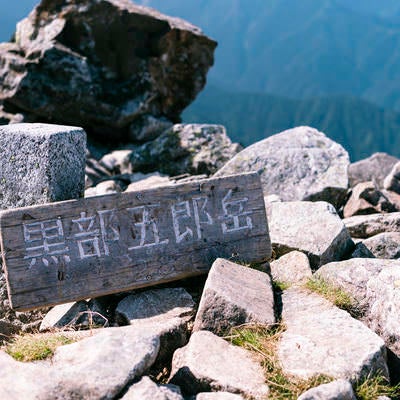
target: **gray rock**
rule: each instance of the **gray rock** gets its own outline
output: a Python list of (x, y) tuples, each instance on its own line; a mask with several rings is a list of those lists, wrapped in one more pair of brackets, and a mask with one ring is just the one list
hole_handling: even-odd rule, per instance
[(20, 331), (20, 327), (17, 326), (7, 321), (3, 320), (0, 319), (0, 347), (2, 344), (2, 342), (9, 341), (12, 337), (12, 336)]
[(392, 169), (388, 175), (384, 180), (383, 187), (387, 190), (392, 191), (398, 193), (400, 193), (400, 161), (394, 165)]
[(385, 153), (374, 153), (372, 156), (350, 164), (348, 170), (350, 187), (352, 187), (362, 182), (373, 181), (378, 188), (382, 188), (384, 179), (390, 172), (392, 168), (399, 160), (399, 159)]
[(357, 400), (354, 393), (352, 386), (350, 382), (346, 380), (340, 379), (341, 380), (336, 380), (327, 384), (324, 384), (308, 390), (300, 396), (299, 395), (298, 400)]
[(363, 246), (368, 250), (366, 251), (365, 250), (360, 254), (352, 254), (353, 258), (357, 255), (362, 255), (367, 256), (367, 252), (368, 251), (372, 258), (391, 259), (395, 259), (400, 258), (400, 232), (384, 232), (366, 239), (360, 244), (357, 246), (359, 249)]
[(145, 172), (158, 171), (170, 175), (178, 175), (187, 173), (196, 174), (211, 174), (215, 172), (234, 156), (240, 149), (239, 144), (233, 144), (227, 135), (224, 127), (220, 125), (181, 124), (177, 124), (154, 140), (145, 144), (138, 148), (131, 154), (130, 163), (132, 171), (140, 171)]
[(297, 251), (293, 251), (286, 254), (270, 263), (270, 266), (272, 278), (275, 281), (281, 282), (289, 284), (297, 284), (302, 283), (306, 281), (312, 276), (312, 272), (310, 266), (308, 258), (304, 253)]
[(322, 265), (335, 260), (340, 260), (350, 252), (354, 246), (347, 229), (331, 204), (324, 202), (279, 202), (271, 204), (271, 215), (269, 221), (270, 234), (271, 240), (275, 253), (278, 257), (293, 250), (301, 251), (307, 254), (312, 269), (316, 269)]
[(160, 342), (157, 328), (140, 330), (133, 327), (124, 327), (120, 328), (109, 328), (102, 330), (93, 330), (93, 335), (80, 341), (57, 348), (54, 356), (51, 362), (46, 361), (33, 363), (25, 363), (17, 362), (0, 350), (0, 365), (1, 375), (0, 398), (14, 400), (24, 399), (47, 400), (51, 399), (68, 400), (73, 398), (86, 400), (109, 399), (115, 398), (125, 387), (151, 367), (156, 359), (160, 348)]
[(361, 215), (384, 212), (392, 212), (398, 210), (381, 191), (376, 188), (373, 182), (363, 182), (356, 185), (353, 189), (351, 195), (346, 204), (343, 210), (343, 214), (345, 218), (355, 215)]
[(86, 156), (85, 179), (85, 189), (87, 189), (98, 184), (100, 181), (108, 179), (111, 177), (111, 173), (102, 165), (94, 158), (91, 155), (91, 153), (87, 152)]
[(179, 387), (172, 385), (158, 385), (152, 381), (149, 377), (146, 376), (141, 378), (139, 382), (132, 385), (128, 391), (122, 398), (122, 400), (184, 400), (181, 394)]
[(279, 196), (283, 201), (306, 200), (316, 201), (321, 200), (328, 201), (338, 208), (344, 201), (348, 185), (347, 169), (349, 164), (349, 156), (343, 147), (329, 139), (322, 133), (310, 127), (297, 127), (269, 137), (248, 147), (242, 151), (217, 172), (217, 176), (254, 171), (259, 171), (265, 196), (275, 194)]
[[(14, 44), (0, 44), (0, 99), (17, 111), (32, 113), (39, 118), (82, 126), (99, 138), (134, 140), (145, 140), (160, 133), (169, 121), (178, 122), (182, 110), (190, 104), (205, 84), (207, 71), (213, 63), (213, 52), (217, 44), (207, 37), (196, 27), (180, 19), (166, 16), (152, 9), (137, 5), (128, 0), (105, 0), (100, 2), (89, 0), (82, 0), (78, 2), (42, 1), (29, 16), (18, 24)], [(60, 65), (65, 67), (60, 75)]]
[(179, 385), (184, 395), (192, 395), (204, 391), (228, 391), (259, 400), (266, 398), (269, 391), (268, 386), (264, 383), (265, 379), (261, 366), (256, 362), (248, 351), (232, 345), (207, 330), (193, 333), (187, 346), (177, 350), (173, 357), (171, 374), (169, 382)]
[(195, 398), (195, 400), (246, 400), (240, 395), (227, 392), (210, 392), (206, 393), (199, 393)]
[(60, 328), (69, 326), (72, 327), (77, 327), (83, 324), (87, 319), (88, 305), (86, 301), (80, 301), (78, 302), (61, 304), (54, 307), (48, 312), (42, 321), (40, 327), (40, 331), (48, 330), (54, 328)]
[(274, 297), (272, 287), (271, 280), (268, 274), (219, 258), (213, 264), (210, 270), (206, 281), (193, 328), (194, 331), (203, 330), (207, 330), (219, 334), (223, 334), (231, 327), (240, 325), (246, 323), (251, 323), (267, 325), (271, 325), (276, 322), (274, 310)]
[(132, 172), (129, 167), (129, 159), (131, 154), (133, 150), (129, 149), (123, 150), (116, 150), (103, 156), (99, 162), (109, 173), (114, 174), (119, 174), (130, 173)]
[(385, 340), (386, 344), (396, 355), (400, 356), (400, 315), (398, 311), (400, 308), (400, 261), (396, 260), (372, 259), (353, 259), (341, 262), (328, 264), (318, 271), (316, 275), (336, 286), (338, 286), (347, 292), (357, 300), (364, 313), (363, 320), (369, 327), (377, 333)]
[(166, 176), (162, 176), (158, 173), (145, 174), (143, 179), (130, 183), (126, 189), (127, 192), (136, 191), (140, 191), (157, 187), (164, 186), (169, 186), (173, 184), (170, 179)]
[(19, 207), (83, 197), (86, 142), (86, 135), (82, 128), (44, 124), (13, 124), (0, 127), (0, 209)]
[(334, 378), (348, 379), (353, 382), (370, 375), (379, 372), (388, 378), (388, 370), (386, 362), (386, 348), (382, 339), (369, 329), (361, 322), (352, 318), (348, 313), (333, 306), (330, 302), (315, 294), (303, 291), (301, 289), (291, 288), (283, 293), (282, 300), (283, 304), (282, 319), (287, 329), (282, 335), (278, 347), (278, 356), (284, 372), (293, 376), (301, 378), (308, 378), (317, 374), (324, 374)]
[(124, 320), (128, 323), (133, 323), (136, 319), (142, 322), (150, 322), (154, 320), (174, 318), (182, 318), (187, 321), (191, 319), (194, 311), (194, 303), (192, 298), (188, 292), (182, 288), (166, 288), (164, 289), (149, 290), (137, 294), (133, 294), (126, 297), (119, 303), (116, 309), (116, 315), (120, 320)]
[(119, 303), (116, 309), (116, 319), (119, 324), (124, 324), (128, 323), (140, 329), (147, 327), (150, 329), (157, 329), (160, 339), (161, 347), (156, 362), (157, 366), (170, 359), (175, 349), (183, 346), (187, 343), (188, 337), (188, 322), (192, 319), (194, 312), (194, 303), (191, 296), (182, 288), (167, 288), (155, 290), (147, 291), (127, 297)]
[(378, 234), (384, 232), (400, 232), (400, 212), (394, 212), (396, 213), (384, 214), (379, 214), (365, 215), (354, 216), (349, 218), (345, 218), (343, 221), (347, 228), (351, 236), (355, 238), (367, 238)]

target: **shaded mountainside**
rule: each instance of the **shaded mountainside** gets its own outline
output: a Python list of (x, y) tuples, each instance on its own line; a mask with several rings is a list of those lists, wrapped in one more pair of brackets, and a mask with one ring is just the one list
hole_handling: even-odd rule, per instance
[(234, 91), (264, 92), (292, 98), (312, 98), (317, 96), (346, 95), (364, 98), (386, 108), (400, 108), (400, 18), (395, 18), (395, 13), (400, 7), (391, 0), (357, 2), (350, 7), (345, 0), (248, 0), (168, 0), (147, 0), (142, 2), (169, 14), (185, 18), (199, 26), (209, 35), (220, 43), (216, 53), (216, 64), (210, 75), (210, 82)]
[(348, 151), (353, 161), (367, 156), (376, 151), (384, 151), (399, 157), (400, 153), (400, 114), (382, 109), (364, 101), (353, 98), (342, 97), (320, 98), (300, 101), (288, 99), (266, 94), (232, 93), (208, 85), (193, 104), (183, 113), (184, 122), (198, 122), (224, 124), (230, 137), (246, 146), (273, 134), (299, 125), (310, 125), (324, 132), (330, 137), (344, 146)]

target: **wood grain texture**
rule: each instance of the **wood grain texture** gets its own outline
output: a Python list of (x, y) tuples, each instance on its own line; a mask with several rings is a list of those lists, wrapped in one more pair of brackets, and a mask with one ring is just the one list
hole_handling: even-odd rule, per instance
[(197, 181), (136, 192), (122, 193), (4, 211), (0, 215), (0, 241), (11, 306), (16, 310), (25, 310), (134, 289), (206, 273), (216, 258), (221, 257), (248, 262), (260, 261), (270, 258), (271, 247), (261, 185), (257, 173), (245, 174)]

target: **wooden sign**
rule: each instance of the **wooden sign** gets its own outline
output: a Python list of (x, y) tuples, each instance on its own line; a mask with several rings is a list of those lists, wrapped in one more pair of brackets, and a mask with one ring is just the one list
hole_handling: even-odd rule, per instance
[(4, 211), (0, 215), (0, 241), (11, 306), (16, 310), (27, 310), (42, 306), (95, 297), (161, 283), (206, 273), (216, 258), (221, 257), (249, 262), (270, 258), (271, 249), (262, 190), (258, 175), (252, 173), (204, 180), (147, 190), (140, 192), (129, 192), (61, 202)]

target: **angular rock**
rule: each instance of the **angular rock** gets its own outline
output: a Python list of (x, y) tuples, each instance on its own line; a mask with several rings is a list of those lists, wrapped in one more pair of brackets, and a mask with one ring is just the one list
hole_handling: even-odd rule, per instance
[(368, 181), (372, 181), (379, 188), (383, 188), (383, 182), (385, 178), (390, 172), (392, 168), (399, 160), (399, 159), (386, 153), (374, 153), (372, 156), (350, 164), (348, 170), (350, 187), (353, 187), (359, 183)]
[(205, 393), (200, 393), (193, 399), (196, 400), (246, 400), (240, 395), (227, 392), (203, 392)]
[(215, 172), (233, 157), (240, 150), (240, 146), (231, 142), (224, 127), (220, 125), (178, 124), (163, 133), (158, 138), (139, 147), (131, 154), (130, 163), (131, 170), (145, 172), (158, 171), (170, 175), (178, 175), (187, 173), (194, 174), (211, 174)]
[(68, 326), (72, 327), (76, 327), (82, 325), (87, 319), (88, 305), (86, 301), (79, 301), (74, 303), (67, 303), (53, 307), (46, 315), (42, 321), (40, 327), (40, 331), (48, 330), (54, 328), (59, 328)]
[(293, 250), (297, 250), (303, 252), (308, 256), (310, 263), (312, 269), (317, 269), (322, 265), (335, 260), (339, 260), (345, 257), (352, 249), (354, 245), (346, 228), (342, 221), (331, 204), (324, 202), (277, 202), (271, 204), (271, 215), (269, 219), (269, 227), (271, 240), (275, 253), (278, 257)]
[(188, 321), (193, 314), (195, 305), (191, 296), (184, 288), (166, 288), (164, 289), (149, 290), (137, 294), (133, 294), (126, 297), (119, 303), (115, 311), (118, 319), (127, 321), (125, 323), (134, 323), (135, 320), (139, 320), (143, 323), (151, 322), (153, 320), (163, 319), (182, 318)]
[(85, 189), (89, 188), (96, 185), (101, 181), (110, 178), (111, 176), (110, 172), (100, 164), (97, 160), (92, 157), (90, 152), (87, 152), (86, 155), (85, 179)]
[(13, 335), (19, 332), (21, 328), (9, 322), (4, 320), (0, 320), (0, 345), (1, 347), (3, 341), (7, 341), (11, 339)]
[[(369, 253), (371, 258), (391, 259), (395, 259), (400, 258), (400, 232), (384, 232), (366, 239), (357, 247), (363, 246), (368, 250), (363, 252), (364, 257)], [(353, 252), (353, 258), (355, 256)]]
[(158, 385), (152, 381), (149, 377), (145, 376), (146, 377), (142, 377), (140, 381), (131, 386), (127, 393), (122, 397), (122, 400), (184, 400), (181, 394), (181, 392), (178, 386), (170, 385)]
[(384, 339), (388, 348), (394, 352), (397, 356), (400, 356), (400, 314), (398, 310), (400, 309), (400, 261), (396, 260), (370, 259), (351, 259), (341, 262), (328, 264), (318, 271), (317, 275), (333, 285), (341, 288), (347, 292), (359, 302), (360, 306), (364, 312), (363, 320), (367, 325)]
[(384, 180), (383, 187), (387, 190), (392, 191), (398, 193), (400, 193), (400, 161), (394, 165), (392, 169), (388, 175)]
[(303, 253), (298, 251), (293, 251), (286, 254), (270, 263), (271, 274), (274, 281), (281, 282), (289, 284), (296, 284), (304, 282), (312, 276), (312, 271), (310, 267), (310, 263), (307, 256)]
[(86, 143), (86, 134), (81, 128), (75, 127), (44, 124), (13, 124), (0, 127), (0, 209), (20, 207), (82, 197), (84, 189), (84, 178)]
[[(42, 119), (75, 124), (88, 128), (89, 134), (105, 137), (113, 141), (123, 138), (131, 140), (146, 140), (161, 133), (169, 121), (178, 122), (182, 110), (192, 102), (205, 83), (207, 71), (213, 63), (213, 52), (217, 44), (207, 37), (196, 27), (180, 19), (166, 16), (152, 9), (137, 5), (128, 0), (107, 0), (101, 1), (83, 0), (78, 2), (42, 0), (29, 16), (18, 24), (14, 44), (0, 44), (0, 97), (7, 113), (10, 107), (32, 113)], [(60, 64), (64, 68), (60, 75)]]
[(396, 213), (384, 214), (379, 214), (365, 215), (354, 216), (349, 218), (345, 218), (343, 221), (347, 228), (351, 236), (355, 238), (367, 238), (378, 234), (384, 232), (400, 232), (400, 212), (394, 212)]
[(274, 308), (274, 296), (272, 288), (271, 280), (268, 274), (219, 258), (213, 264), (210, 270), (206, 281), (193, 328), (194, 331), (203, 330), (207, 330), (219, 334), (225, 334), (229, 328), (246, 323), (250, 323), (266, 325), (271, 325), (276, 322)]
[(227, 391), (240, 394), (258, 400), (266, 398), (269, 391), (268, 386), (264, 383), (265, 379), (261, 366), (256, 362), (248, 351), (232, 345), (210, 332), (206, 331), (199, 331), (192, 334), (188, 344), (174, 353), (170, 378), (169, 382), (179, 385), (184, 395), (192, 395), (204, 391)]
[(329, 202), (339, 209), (345, 199), (348, 183), (347, 169), (349, 164), (349, 156), (343, 147), (329, 139), (322, 133), (313, 128), (303, 126), (288, 130), (269, 137), (248, 147), (242, 151), (226, 164), (222, 169), (217, 172), (217, 176), (254, 171), (259, 171), (265, 196), (275, 194), (285, 201), (305, 200), (316, 201), (321, 200)]
[(192, 318), (194, 311), (194, 303), (191, 296), (182, 288), (168, 288), (148, 291), (128, 296), (119, 303), (116, 309), (116, 319), (119, 324), (124, 324), (128, 323), (140, 329), (147, 327), (150, 329), (157, 329), (160, 339), (161, 347), (156, 362), (157, 367), (163, 363), (170, 360), (175, 349), (183, 346), (187, 343), (188, 335), (188, 323)]
[(378, 372), (388, 378), (388, 368), (386, 362), (386, 350), (383, 340), (359, 321), (354, 319), (346, 312), (339, 309), (323, 298), (315, 294), (299, 289), (293, 288), (284, 292), (282, 296), (283, 307), (282, 319), (287, 329), (282, 335), (278, 347), (279, 359), (284, 372), (299, 378), (308, 378), (317, 374), (324, 374), (334, 378), (348, 379), (353, 382)]
[(344, 208), (343, 213), (344, 217), (347, 218), (356, 215), (361, 215), (384, 212), (390, 212), (397, 211), (397, 209), (382, 192), (378, 190), (372, 182), (363, 182), (356, 185), (353, 189), (351, 195)]
[(354, 393), (351, 383), (347, 380), (340, 379), (331, 382), (327, 384), (324, 384), (308, 390), (300, 396), (299, 396), (297, 400), (357, 400)]
[(156, 359), (160, 346), (159, 335), (156, 328), (140, 330), (132, 327), (110, 328), (102, 330), (93, 330), (93, 335), (75, 343), (58, 347), (51, 362), (21, 363), (14, 360), (0, 350), (0, 366), (1, 376), (0, 399), (25, 399), (46, 400), (51, 399), (68, 400), (72, 398), (90, 400), (115, 398), (125, 387), (151, 367)]

